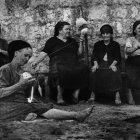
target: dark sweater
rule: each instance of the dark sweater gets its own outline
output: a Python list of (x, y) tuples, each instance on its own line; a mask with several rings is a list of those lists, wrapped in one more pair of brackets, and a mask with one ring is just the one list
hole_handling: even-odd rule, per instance
[(117, 61), (117, 65), (119, 65), (121, 60), (120, 47), (119, 43), (115, 42), (117, 41), (112, 41), (107, 45), (105, 45), (103, 40), (101, 41), (99, 41), (94, 44), (94, 48), (92, 53), (91, 60), (92, 65), (94, 65), (94, 61), (97, 61), (99, 65), (104, 61), (103, 59), (106, 53), (107, 53), (107, 61), (110, 66), (115, 59)]

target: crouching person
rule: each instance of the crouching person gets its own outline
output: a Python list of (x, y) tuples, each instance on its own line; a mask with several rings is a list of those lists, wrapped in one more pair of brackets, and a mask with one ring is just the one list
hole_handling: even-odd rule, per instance
[[(38, 114), (39, 115), (49, 119), (63, 119), (67, 120), (71, 119), (83, 121), (88, 115), (92, 112), (93, 106), (84, 110), (80, 112), (76, 112), (72, 111), (71, 112), (55, 109), (53, 109), (53, 105), (51, 104), (46, 104), (41, 100), (37, 100), (37, 102), (30, 102), (30, 104), (27, 100), (27, 95), (26, 97), (27, 92), (31, 92), (31, 87), (33, 86), (36, 81), (34, 77), (31, 76), (24, 78), (20, 76), (25, 72), (22, 69), (23, 65), (27, 63), (29, 59), (32, 55), (32, 50), (30, 44), (24, 41), (20, 40), (15, 40), (10, 43), (8, 47), (9, 57), (11, 61), (11, 62), (5, 65), (0, 68), (0, 121), (15, 120), (24, 120), (26, 117), (26, 120), (34, 119)], [(29, 113), (36, 114), (36, 115), (28, 115)]]

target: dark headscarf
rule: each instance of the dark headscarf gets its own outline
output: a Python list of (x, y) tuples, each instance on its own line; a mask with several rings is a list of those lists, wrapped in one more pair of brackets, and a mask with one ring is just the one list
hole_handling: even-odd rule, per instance
[(108, 33), (113, 34), (113, 28), (108, 24), (104, 24), (106, 25), (103, 25), (100, 29), (101, 34)]
[(55, 25), (54, 34), (55, 37), (59, 35), (59, 31), (62, 30), (65, 25), (71, 25), (67, 22), (63, 21), (60, 21)]
[(133, 35), (135, 36), (136, 35), (135, 31), (136, 27), (140, 24), (140, 20), (138, 20), (134, 22), (133, 27)]
[(9, 59), (11, 62), (14, 57), (15, 52), (22, 49), (27, 48), (31, 48), (30, 44), (25, 41), (21, 40), (15, 40), (11, 42), (10, 42), (8, 46), (8, 49)]

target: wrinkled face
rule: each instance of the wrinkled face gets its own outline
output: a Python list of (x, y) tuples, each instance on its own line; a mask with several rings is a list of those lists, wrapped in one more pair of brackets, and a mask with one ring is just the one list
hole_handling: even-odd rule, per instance
[(32, 55), (32, 49), (30, 48), (25, 48), (23, 49), (22, 49), (18, 51), (15, 52), (15, 57), (17, 61), (19, 64), (20, 65), (22, 66), (26, 64)]
[(134, 31), (136, 34), (136, 35), (140, 35), (140, 24), (138, 24)]
[(66, 38), (70, 36), (70, 25), (64, 25), (63, 29), (59, 32), (63, 37), (64, 38)]
[(112, 35), (110, 34), (112, 33), (103, 33), (102, 36), (103, 40), (106, 41), (110, 41)]

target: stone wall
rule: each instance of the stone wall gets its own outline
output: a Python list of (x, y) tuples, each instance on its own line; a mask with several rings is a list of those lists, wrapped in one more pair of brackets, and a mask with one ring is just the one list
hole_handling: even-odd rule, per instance
[(73, 34), (76, 34), (76, 30), (75, 25), (76, 18), (83, 16), (89, 23), (90, 33), (88, 37), (89, 39), (89, 47), (92, 49), (94, 43), (100, 38), (99, 31), (100, 27), (105, 23), (108, 23), (112, 25), (114, 29), (114, 36), (117, 41), (123, 46), (124, 46), (126, 38), (131, 35), (133, 22), (137, 19), (140, 19), (140, 0), (5, 0), (1, 0), (0, 11), (0, 20), (2, 31), (3, 38), (7, 39), (9, 42), (15, 39), (22, 39), (28, 41), (33, 46), (34, 52), (37, 50), (41, 50), (44, 46), (46, 40), (53, 35), (54, 26), (59, 20), (63, 20), (67, 21), (71, 23), (73, 28)]
[(132, 24), (133, 24), (135, 20), (140, 19), (140, 0), (94, 0), (88, 9), (89, 12), (88, 17), (89, 24), (90, 23), (94, 30), (95, 38), (99, 31), (99, 29), (104, 23), (108, 23), (112, 25), (114, 29), (114, 37), (119, 41), (121, 45), (124, 45), (125, 41), (127, 37), (132, 35)]

